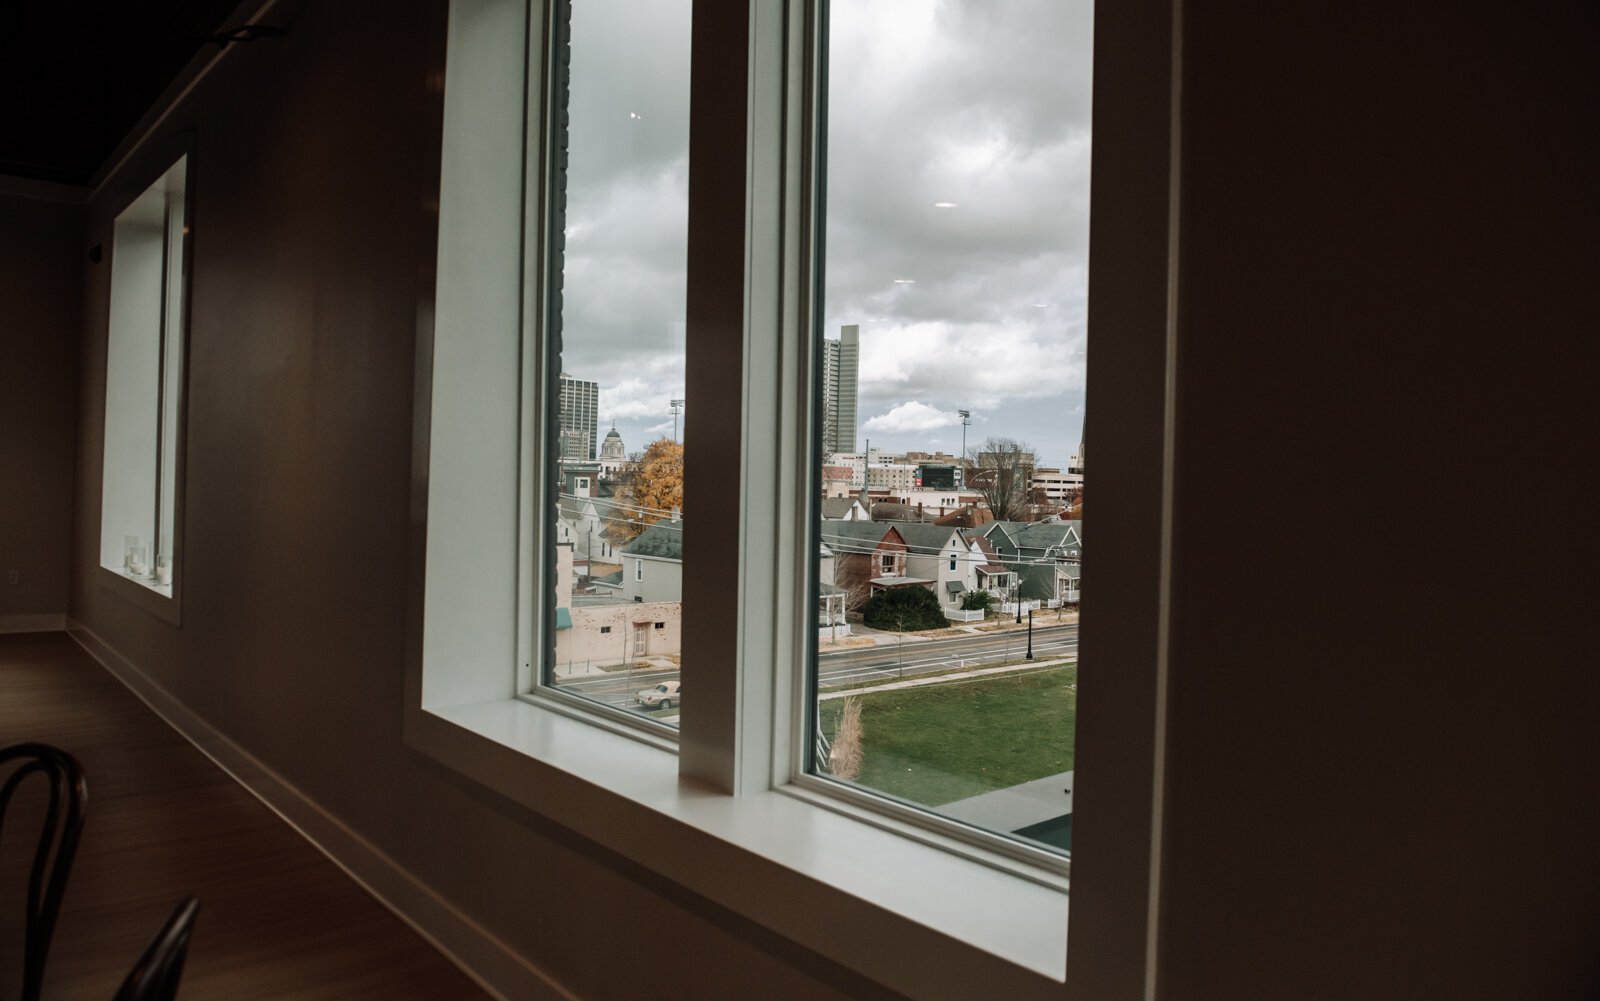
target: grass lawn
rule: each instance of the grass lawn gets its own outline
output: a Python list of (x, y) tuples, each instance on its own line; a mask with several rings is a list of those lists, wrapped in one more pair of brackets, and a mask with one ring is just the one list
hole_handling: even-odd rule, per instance
[[(863, 764), (859, 784), (932, 807), (1074, 768), (1076, 665), (1045, 671), (862, 695)], [(844, 700), (830, 700), (821, 706), (821, 726), (832, 738)]]

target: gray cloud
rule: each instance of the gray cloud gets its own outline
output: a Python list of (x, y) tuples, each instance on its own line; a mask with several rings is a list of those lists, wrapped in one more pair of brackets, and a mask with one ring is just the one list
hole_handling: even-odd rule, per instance
[[(1081, 420), (1085, 341), (1092, 9), (1090, 0), (856, 0), (832, 5), (824, 328), (859, 322), (862, 330), (861, 421), (887, 447), (959, 447), (959, 428), (933, 427), (931, 414), (974, 408), (985, 431), (1034, 441), (1051, 461), (1065, 462)], [(585, 0), (574, 8), (564, 368), (600, 382), (602, 420), (622, 419), (640, 434), (669, 420), (666, 401), (681, 395), (687, 179), (689, 0)]]

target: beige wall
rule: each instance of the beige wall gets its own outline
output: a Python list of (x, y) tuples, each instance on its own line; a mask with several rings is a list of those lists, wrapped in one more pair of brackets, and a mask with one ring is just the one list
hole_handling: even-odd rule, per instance
[[(1330, 3), (1282, 5), (1187, 3), (1187, 78), (1170, 729), (1158, 966), (1166, 998), (1565, 997), (1595, 983), (1594, 761), (1592, 506), (1575, 490), (1593, 454), (1594, 171), (1585, 139), (1592, 13), (1543, 12), (1537, 33), (1510, 11), (1492, 19)], [(183, 627), (170, 627), (95, 585), (106, 273), (87, 264), (71, 612), (157, 682), (484, 928), (584, 998), (872, 996), (871, 984), (419, 759), (401, 743), (417, 312), (429, 289), (428, 209), (436, 184), (438, 102), (426, 86), (443, 53), (444, 4), (416, 1), (385, 9), (379, 45), (370, 8), (299, 4), (289, 37), (239, 48), (163, 129), (197, 128)], [(1360, 601), (1328, 566), (1328, 539), (1356, 535), (1368, 573)], [(1486, 448), (1506, 458), (1492, 498), (1459, 486)], [(90, 242), (108, 240), (114, 184), (94, 200)], [(1493, 558), (1464, 542), (1498, 526), (1516, 541)], [(649, 967), (616, 960), (655, 948), (670, 934), (673, 962)], [(1108, 504), (1118, 501), (1115, 450), (1096, 477)], [(37, 501), (29, 521), (47, 530), (62, 507)], [(1489, 564), (1501, 585), (1491, 600), (1476, 583)], [(1359, 492), (1338, 455), (1360, 457)]]
[[(576, 606), (571, 609), (572, 629), (558, 631), (555, 656), (558, 670), (582, 670), (586, 664), (610, 665), (652, 656), (676, 656), (681, 650), (681, 602), (621, 602), (598, 606)], [(634, 630), (643, 623), (647, 646), (642, 654), (635, 652)], [(663, 625), (659, 630), (655, 626), (657, 621)], [(609, 628), (610, 632), (602, 633), (602, 628)]]
[(87, 248), (82, 241), (80, 195), (75, 189), (0, 179), (0, 629), (59, 628), (59, 617), (67, 611), (76, 428), (78, 335), (81, 319), (81, 274)]

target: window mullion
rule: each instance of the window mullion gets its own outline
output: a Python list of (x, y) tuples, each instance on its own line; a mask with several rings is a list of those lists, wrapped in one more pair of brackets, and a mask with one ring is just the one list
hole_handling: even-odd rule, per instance
[(681, 773), (726, 791), (745, 794), (769, 788), (772, 782), (773, 660), (778, 647), (781, 568), (793, 565), (779, 538), (794, 533), (793, 491), (786, 489), (780, 470), (792, 427), (785, 424), (785, 354), (794, 348), (779, 332), (782, 313), (783, 52), (785, 5), (779, 0), (754, 0), (737, 4), (699, 0), (694, 5), (691, 78), (690, 197), (687, 309), (687, 387), (699, 415), (686, 432), (686, 483), (695, 483), (695, 520), (684, 541), (697, 572), (685, 582), (684, 673), (696, 693), (682, 714)]

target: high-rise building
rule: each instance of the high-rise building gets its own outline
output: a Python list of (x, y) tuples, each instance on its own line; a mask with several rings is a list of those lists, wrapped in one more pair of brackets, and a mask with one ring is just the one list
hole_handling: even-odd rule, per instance
[(593, 461), (596, 457), (598, 386), (596, 382), (570, 378), (566, 373), (561, 373), (559, 379), (559, 417), (561, 458), (571, 461)]
[(857, 412), (859, 353), (859, 326), (854, 324), (842, 326), (840, 338), (825, 340), (823, 344), (823, 453), (855, 451)]

